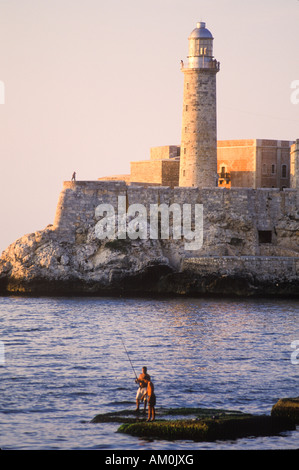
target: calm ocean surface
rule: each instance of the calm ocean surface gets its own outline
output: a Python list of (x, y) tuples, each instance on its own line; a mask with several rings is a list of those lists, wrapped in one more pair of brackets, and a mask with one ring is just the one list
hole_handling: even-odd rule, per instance
[(295, 449), (299, 447), (299, 430), (274, 437), (249, 438), (226, 442), (196, 443), (189, 441), (148, 441), (117, 433), (118, 424), (93, 424), (89, 422), (96, 414), (135, 407), (136, 386), (132, 369), (121, 341), (121, 334), (137, 374), (145, 364), (154, 383), (157, 397), (157, 408), (189, 406), (224, 408), (259, 414), (270, 414), (272, 405), (280, 398), (299, 396), (298, 384), (299, 365), (291, 362), (291, 343), (299, 338), (299, 301), (208, 299), (158, 299), (86, 298), (39, 298), (1, 297), (0, 302), (0, 338), (5, 353), (4, 362), (0, 369), (0, 449), (116, 449), (120, 450), (223, 449)]

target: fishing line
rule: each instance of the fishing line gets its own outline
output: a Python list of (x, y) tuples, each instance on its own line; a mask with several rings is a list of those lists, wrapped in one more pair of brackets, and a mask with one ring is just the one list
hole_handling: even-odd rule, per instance
[(135, 376), (138, 381), (137, 375), (135, 371), (131, 360), (128, 352), (126, 348), (125, 344), (121, 335), (119, 334), (120, 337), (124, 348), (127, 355), (128, 359), (130, 363)]

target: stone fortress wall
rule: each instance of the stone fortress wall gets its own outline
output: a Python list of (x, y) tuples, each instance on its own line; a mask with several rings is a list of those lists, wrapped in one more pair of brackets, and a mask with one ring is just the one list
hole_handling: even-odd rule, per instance
[(183, 241), (170, 239), (163, 244), (170, 250), (179, 252), (181, 260), (192, 257), (240, 257), (253, 256), (292, 257), (297, 259), (299, 270), (299, 233), (298, 229), (299, 213), (299, 192), (294, 189), (286, 189), (282, 191), (275, 189), (258, 189), (242, 188), (238, 189), (214, 188), (154, 187), (128, 186), (124, 182), (110, 181), (79, 181), (75, 182), (65, 182), (58, 202), (54, 224), (54, 229), (62, 240), (72, 243), (85, 243), (84, 234), (97, 224), (95, 209), (99, 204), (108, 203), (114, 207), (117, 215), (118, 201), (118, 196), (125, 196), (127, 206), (137, 203), (146, 206), (149, 215), (150, 204), (165, 204), (169, 206), (173, 203), (183, 204), (188, 203), (192, 205), (203, 204), (203, 245), (200, 250), (187, 252), (183, 249)]
[[(196, 251), (185, 251), (183, 240), (160, 240), (163, 254), (176, 271), (187, 277), (183, 290), (196, 278), (204, 279), (203, 284), (217, 277), (217, 286), (222, 279), (234, 279), (231, 287), (235, 292), (239, 283), (246, 277), (246, 283), (252, 279), (254, 285), (271, 285), (270, 291), (285, 290), (283, 286), (298, 285), (299, 277), (299, 190), (286, 188), (283, 192), (276, 189), (261, 189), (241, 188), (237, 189), (215, 188), (196, 188), (149, 186), (130, 186), (121, 181), (79, 181), (77, 182), (65, 182), (58, 203), (54, 225), (54, 229), (62, 242), (72, 243), (76, 246), (85, 246), (87, 239), (96, 224), (95, 209), (101, 203), (113, 204), (117, 213), (118, 196), (126, 196), (127, 206), (135, 203), (144, 204), (149, 211), (149, 204), (167, 204), (178, 203), (203, 204), (203, 247)], [(145, 240), (139, 240), (139, 251), (142, 247)], [(223, 293), (228, 288), (225, 283)]]
[[(295, 166), (298, 170), (298, 163), (295, 165), (299, 152), (299, 143), (291, 141), (260, 139), (244, 139), (240, 140), (217, 140), (217, 164), (218, 186), (229, 188), (277, 188), (282, 189), (296, 186), (295, 179), (299, 178), (295, 173)], [(98, 180), (122, 180), (129, 184), (147, 185), (151, 184), (174, 187), (179, 185), (179, 176), (181, 156), (181, 146), (170, 146), (154, 147), (150, 149), (150, 159), (131, 162), (130, 174), (102, 177)], [(203, 184), (206, 179), (202, 178)]]

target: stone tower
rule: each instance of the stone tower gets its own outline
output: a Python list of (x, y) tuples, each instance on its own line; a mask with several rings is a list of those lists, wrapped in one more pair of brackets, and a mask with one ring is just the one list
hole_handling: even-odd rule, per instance
[(299, 139), (297, 139), (295, 143), (291, 146), (290, 165), (290, 187), (293, 189), (299, 189)]
[(206, 27), (204, 22), (199, 22), (189, 37), (189, 49), (188, 62), (181, 65), (184, 76), (183, 110), (180, 167), (179, 186), (215, 187), (217, 178), (217, 134), (216, 111), (216, 75), (219, 70), (219, 63), (213, 58), (213, 37), (211, 33)]

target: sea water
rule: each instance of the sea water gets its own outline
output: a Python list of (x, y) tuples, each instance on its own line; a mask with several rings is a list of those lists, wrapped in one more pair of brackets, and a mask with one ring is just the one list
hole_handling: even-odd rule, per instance
[(156, 409), (163, 407), (197, 407), (234, 410), (256, 414), (270, 414), (272, 407), (279, 398), (298, 396), (299, 361), (292, 360), (295, 356), (291, 345), (299, 339), (299, 302), (292, 300), (252, 300), (175, 298), (165, 299), (119, 298), (48, 298), (2, 297), (0, 301), (0, 340), (2, 347), (2, 358), (0, 366), (0, 448), (9, 450), (82, 449), (154, 450), (191, 449), (293, 449), (299, 448), (299, 429), (276, 436), (238, 439), (229, 441), (207, 442), (148, 440), (117, 433), (118, 423), (96, 424), (90, 422), (96, 414), (135, 408), (136, 377), (146, 365), (154, 383), (157, 400)]

